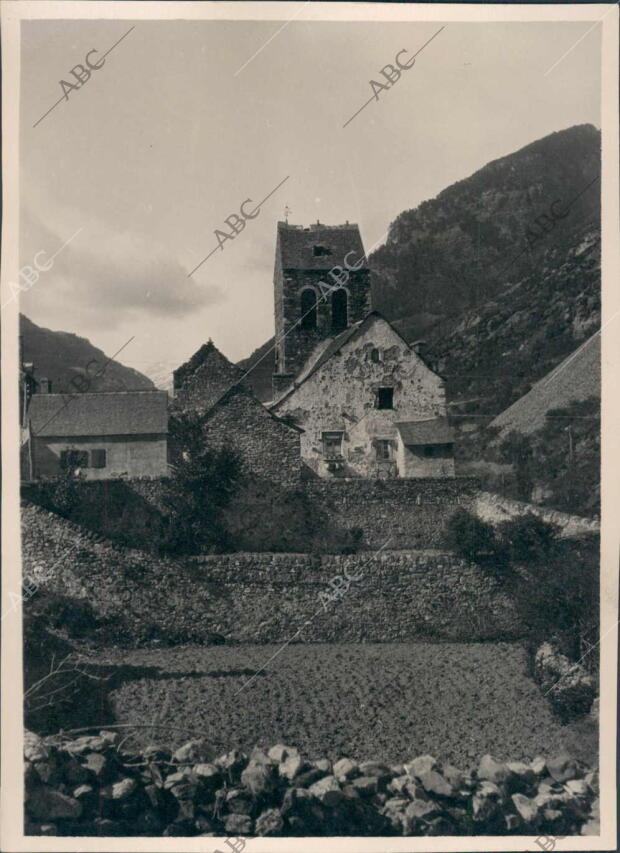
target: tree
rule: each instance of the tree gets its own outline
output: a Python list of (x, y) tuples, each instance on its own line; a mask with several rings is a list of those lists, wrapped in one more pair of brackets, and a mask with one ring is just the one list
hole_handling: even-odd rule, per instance
[(445, 537), (446, 545), (467, 560), (476, 561), (483, 557), (489, 557), (497, 554), (497, 542), (492, 525), (482, 521), (476, 516), (460, 506), (448, 520), (445, 531)]
[(205, 446), (201, 415), (183, 413), (172, 418), (170, 429), (175, 463), (175, 473), (166, 490), (163, 501), (167, 514), (167, 526), (162, 549), (174, 553), (199, 553), (206, 550), (227, 550), (230, 546), (228, 531), (222, 515), (244, 480), (241, 461), (237, 453), (226, 447), (213, 449)]

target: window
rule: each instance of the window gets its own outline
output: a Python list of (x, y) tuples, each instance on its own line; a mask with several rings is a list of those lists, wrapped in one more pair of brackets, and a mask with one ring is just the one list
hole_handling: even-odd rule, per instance
[(374, 347), (371, 351), (371, 361), (374, 363), (379, 363), (380, 361), (380, 353), (379, 349), (375, 348)]
[(100, 469), (106, 467), (106, 449), (95, 449), (91, 451), (91, 467)]
[(377, 396), (377, 409), (393, 409), (393, 387), (382, 387), (378, 389)]
[(347, 328), (348, 324), (348, 295), (345, 289), (341, 288), (334, 291), (332, 295), (332, 329), (335, 331), (341, 331)]
[(78, 468), (88, 468), (88, 452), (76, 450), (67, 450), (61, 451), (60, 458), (60, 464), (62, 469), (67, 470), (72, 470)]
[(323, 450), (325, 458), (328, 459), (342, 458), (342, 441), (343, 433), (334, 431), (332, 432), (323, 432), (322, 434)]
[(376, 455), (377, 459), (382, 460), (390, 460), (390, 440), (376, 440)]
[(434, 457), (436, 454), (436, 450), (435, 446), (431, 445), (432, 446), (426, 446), (423, 448), (424, 456), (427, 457)]
[(311, 288), (305, 288), (301, 294), (300, 319), (300, 324), (302, 329), (316, 329), (317, 325), (317, 300), (315, 291)]
[(321, 245), (313, 245), (313, 256), (320, 256), (331, 255), (331, 251), (328, 247)]

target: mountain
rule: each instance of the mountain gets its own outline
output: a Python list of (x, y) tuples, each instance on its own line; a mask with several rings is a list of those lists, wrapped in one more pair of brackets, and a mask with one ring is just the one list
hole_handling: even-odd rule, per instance
[(53, 393), (65, 393), (79, 391), (77, 384), (72, 386), (71, 381), (74, 377), (82, 377), (82, 382), (89, 377), (91, 391), (147, 390), (155, 388), (151, 380), (137, 371), (108, 358), (101, 350), (95, 347), (86, 339), (71, 333), (47, 329), (37, 325), (24, 315), (20, 313), (20, 329), (22, 362), (34, 364), (34, 376), (37, 381), (46, 378), (51, 380)]
[[(600, 327), (600, 132), (589, 124), (553, 133), (487, 165), (469, 177), (443, 190), (437, 197), (399, 215), (390, 226), (386, 243), (369, 256), (374, 308), (387, 316), (409, 342), (424, 337), (427, 347), (426, 355), (446, 378), (448, 399), (453, 403), (454, 414), (488, 422), (525, 393)], [(245, 368), (258, 364), (248, 377), (261, 400), (270, 399), (273, 358), (270, 340), (239, 364)]]

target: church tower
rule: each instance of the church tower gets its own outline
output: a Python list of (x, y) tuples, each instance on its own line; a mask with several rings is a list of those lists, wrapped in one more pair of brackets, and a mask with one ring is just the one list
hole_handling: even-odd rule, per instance
[(319, 343), (327, 338), (332, 339), (365, 317), (371, 310), (370, 273), (359, 230), (357, 224), (331, 225), (317, 224), (306, 227), (278, 221), (274, 281), (275, 315), (275, 365), (273, 377), (274, 398), (293, 383), (307, 358)]

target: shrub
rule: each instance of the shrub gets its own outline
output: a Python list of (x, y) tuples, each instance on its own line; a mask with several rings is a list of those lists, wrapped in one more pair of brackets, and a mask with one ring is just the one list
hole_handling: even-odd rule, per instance
[(500, 541), (510, 559), (516, 562), (537, 564), (548, 559), (555, 549), (557, 535), (559, 528), (555, 525), (545, 521), (531, 512), (513, 519), (498, 524), (498, 533)]
[(492, 525), (484, 522), (470, 512), (460, 507), (455, 512), (448, 520), (445, 529), (444, 540), (447, 546), (461, 556), (470, 561), (475, 561), (482, 557), (487, 557), (496, 555), (498, 551), (498, 545)]

